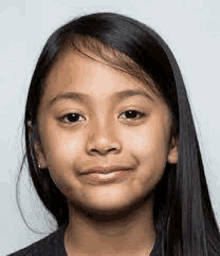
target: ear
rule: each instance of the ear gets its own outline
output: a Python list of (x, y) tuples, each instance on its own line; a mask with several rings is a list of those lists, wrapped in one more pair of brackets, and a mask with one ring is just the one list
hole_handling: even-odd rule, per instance
[(47, 165), (45, 157), (41, 148), (40, 142), (38, 140), (34, 145), (34, 149), (36, 157), (38, 162), (38, 167), (40, 164), (40, 168), (43, 169), (47, 168)]
[(172, 139), (169, 151), (168, 158), (168, 162), (171, 164), (177, 164), (178, 160), (178, 141), (173, 138)]
[[(47, 168), (46, 160), (44, 155), (42, 149), (41, 145), (39, 141), (35, 142), (34, 146), (34, 150), (37, 160), (38, 167), (40, 164), (40, 168), (43, 169)], [(27, 124), (29, 129), (29, 133), (33, 133), (33, 127), (30, 120), (29, 122), (28, 120)]]

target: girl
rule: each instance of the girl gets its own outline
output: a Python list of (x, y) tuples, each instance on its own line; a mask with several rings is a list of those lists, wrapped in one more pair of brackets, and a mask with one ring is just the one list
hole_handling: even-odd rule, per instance
[(132, 255), (138, 256), (147, 255), (182, 255), (187, 256), (204, 255), (220, 255), (220, 234), (211, 203), (195, 128), (183, 80), (175, 58), (166, 44), (157, 33), (142, 23), (122, 15), (111, 13), (96, 13), (75, 19), (55, 31), (48, 40), (39, 58), (31, 83), (27, 99), (24, 123), (25, 127), (26, 155), (32, 180), (40, 199), (57, 221), (58, 229), (47, 237), (11, 255), (81, 255), (107, 256)]

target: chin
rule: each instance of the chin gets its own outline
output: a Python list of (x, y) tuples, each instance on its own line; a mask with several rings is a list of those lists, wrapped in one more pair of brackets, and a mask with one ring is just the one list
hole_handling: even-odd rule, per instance
[(97, 222), (111, 222), (125, 220), (130, 217), (130, 218), (139, 210), (147, 205), (149, 201), (149, 196), (139, 199), (127, 201), (123, 200), (118, 200), (118, 201), (113, 198), (111, 198), (111, 200), (104, 199), (100, 200), (91, 201), (86, 203), (76, 203), (72, 204), (74, 211), (84, 215), (85, 217)]

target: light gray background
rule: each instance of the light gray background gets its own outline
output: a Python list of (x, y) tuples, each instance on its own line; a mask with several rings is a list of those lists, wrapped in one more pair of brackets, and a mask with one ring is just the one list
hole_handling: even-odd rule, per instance
[(188, 92), (195, 121), (204, 162), (206, 175), (213, 205), (218, 222), (220, 224), (220, 158), (219, 154), (220, 134), (220, 123), (219, 119), (220, 101), (219, 97), (220, 93), (219, 65), (220, 53), (220, 2), (215, 0), (112, 0), (105, 4), (103, 0), (40, 0), (36, 1), (14, 0), (0, 2), (0, 67), (1, 71), (0, 80), (1, 91), (0, 96), (0, 115), (1, 119), (0, 132), (1, 171), (0, 176), (0, 200), (1, 204), (0, 219), (0, 255), (13, 252), (30, 244), (44, 237), (56, 229), (56, 223), (47, 213), (38, 199), (30, 182), (27, 177), (27, 168), (24, 168), (21, 183), (21, 203), (23, 211), (30, 227), (42, 234), (36, 234), (26, 227), (18, 211), (15, 198), (15, 183), (19, 170), (22, 154), (22, 148), (25, 148), (22, 136), (22, 122), (27, 92), (37, 59), (49, 35), (59, 26), (76, 16), (100, 11), (104, 12), (113, 11), (133, 17), (147, 24), (153, 28), (163, 37), (170, 47), (179, 63)]

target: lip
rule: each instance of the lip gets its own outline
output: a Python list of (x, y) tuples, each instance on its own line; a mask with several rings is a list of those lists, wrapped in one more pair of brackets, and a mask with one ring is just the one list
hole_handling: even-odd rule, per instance
[(123, 170), (115, 170), (109, 173), (105, 173), (95, 172), (86, 173), (86, 175), (82, 175), (82, 179), (87, 183), (94, 185), (105, 185), (115, 183), (119, 183), (123, 181), (121, 180), (125, 180), (131, 175), (131, 171)]
[(131, 167), (125, 166), (113, 166), (107, 167), (97, 166), (86, 170), (80, 174), (89, 174), (94, 173), (107, 174), (113, 172), (120, 171), (124, 171), (132, 169)]

